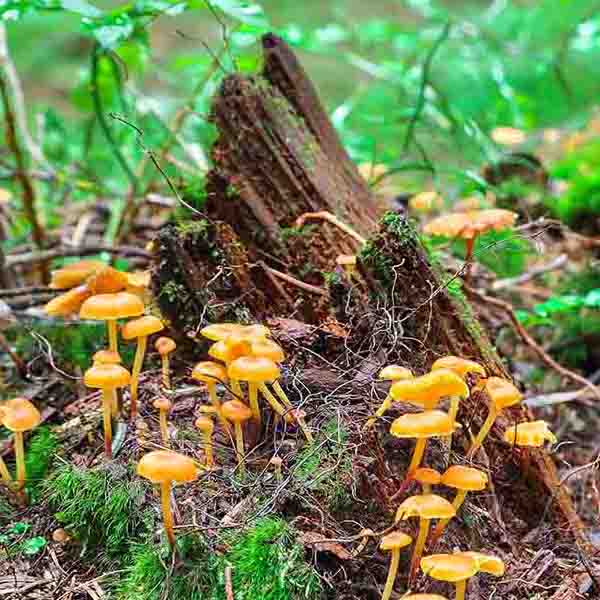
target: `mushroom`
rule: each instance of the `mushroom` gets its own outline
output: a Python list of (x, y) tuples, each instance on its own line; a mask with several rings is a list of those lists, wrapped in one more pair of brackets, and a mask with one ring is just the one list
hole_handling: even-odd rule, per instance
[(104, 262), (93, 260), (80, 260), (55, 270), (51, 271), (51, 280), (49, 286), (54, 289), (71, 289), (84, 283), (92, 274), (107, 266)]
[(447, 598), (443, 596), (436, 594), (432, 594), (426, 593), (422, 594), (411, 594), (406, 596), (402, 596), (402, 600), (447, 600)]
[(214, 429), (214, 424), (212, 419), (205, 415), (201, 415), (196, 419), (195, 424), (196, 428), (200, 431), (202, 436), (204, 445), (205, 463), (206, 469), (212, 469), (214, 465), (213, 448), (212, 438)]
[(405, 533), (396, 531), (384, 536), (381, 540), (380, 547), (381, 550), (391, 552), (391, 560), (384, 590), (380, 600), (389, 600), (392, 593), (398, 569), (400, 557), (400, 550), (413, 542), (413, 538)]
[(342, 267), (346, 275), (351, 282), (356, 273), (356, 269), (357, 259), (356, 255), (351, 255), (341, 254), (336, 257), (336, 264), (341, 267)]
[(15, 366), (21, 377), (26, 377), (27, 373), (27, 368), (25, 362), (19, 357), (17, 353), (13, 351), (2, 332), (7, 329), (15, 325), (17, 321), (10, 307), (4, 301), (0, 300), (0, 349), (7, 353), (7, 354)]
[(192, 459), (176, 452), (159, 450), (150, 452), (142, 457), (137, 466), (137, 474), (160, 486), (161, 490), (161, 501), (165, 531), (171, 548), (175, 550), (175, 537), (173, 527), (173, 518), (171, 510), (170, 497), (172, 484), (194, 481), (198, 475), (197, 467)]
[[(0, 476), (5, 483), (5, 484), (10, 485), (12, 482), (12, 478), (5, 462), (0, 454)], [(6, 414), (6, 410), (4, 406), (0, 406), (0, 423), (1, 425)]]
[(69, 316), (79, 311), (82, 305), (92, 294), (87, 285), (80, 285), (61, 294), (47, 303), (43, 309), (46, 314), (50, 316)]
[(492, 208), (465, 212), (452, 213), (440, 216), (425, 225), (424, 232), (429, 235), (435, 235), (453, 238), (459, 237), (465, 240), (466, 246), (465, 261), (467, 265), (465, 276), (465, 280), (469, 280), (475, 241), (478, 236), (491, 230), (501, 230), (513, 226), (518, 216), (517, 213), (508, 210)]
[[(414, 379), (414, 375), (410, 369), (397, 365), (388, 365), (379, 372), (378, 379), (388, 381), (398, 381)], [(368, 419), (365, 425), (365, 429), (371, 428), (377, 419), (382, 417), (391, 407), (393, 399), (389, 391), (386, 397), (373, 416)]]
[(137, 346), (131, 376), (131, 395), (130, 416), (133, 420), (137, 415), (137, 410), (138, 388), (139, 378), (142, 368), (146, 350), (148, 336), (163, 330), (164, 326), (161, 320), (156, 317), (148, 315), (127, 322), (123, 327), (121, 333), (124, 340), (137, 339)]
[(126, 369), (117, 364), (95, 364), (84, 373), (84, 384), (88, 387), (102, 390), (103, 419), (105, 452), (106, 458), (112, 458), (112, 425), (111, 421), (112, 413), (112, 403), (113, 391), (117, 388), (127, 386), (130, 382), (130, 374)]
[(228, 366), (228, 376), (232, 379), (248, 382), (249, 403), (254, 420), (259, 424), (261, 423), (261, 415), (258, 400), (258, 391), (260, 390), (275, 412), (281, 416), (285, 416), (285, 409), (273, 396), (266, 387), (265, 382), (276, 380), (279, 376), (279, 369), (276, 363), (269, 359), (261, 357), (254, 357), (246, 356), (235, 360)]
[(440, 484), (442, 476), (437, 470), (425, 467), (422, 467), (415, 470), (412, 479), (420, 483), (422, 487), (422, 494), (431, 494), (431, 486)]
[(415, 577), (428, 535), (431, 519), (450, 518), (454, 517), (456, 513), (454, 507), (446, 500), (442, 497), (434, 494), (424, 494), (410, 497), (403, 501), (398, 508), (396, 513), (395, 522), (413, 517), (419, 517), (419, 534), (413, 552), (409, 577), (409, 585)]
[(164, 444), (168, 446), (169, 442), (168, 419), (168, 415), (171, 408), (171, 402), (167, 398), (161, 397), (156, 399), (153, 403), (155, 409), (159, 410), (159, 418), (160, 426), (161, 438)]
[(170, 381), (170, 375), (169, 354), (173, 352), (176, 348), (176, 344), (174, 340), (164, 336), (157, 339), (154, 345), (156, 350), (161, 357), (162, 365), (162, 384), (165, 389), (170, 389), (171, 386)]
[(401, 438), (416, 438), (416, 443), (407, 473), (406, 480), (412, 479), (414, 473), (421, 463), (426, 447), (428, 438), (435, 437), (446, 436), (453, 432), (456, 424), (451, 420), (448, 414), (438, 410), (427, 410), (421, 413), (413, 413), (405, 414), (394, 420), (389, 431), (393, 436)]
[(119, 292), (126, 289), (128, 282), (128, 278), (127, 274), (109, 266), (105, 266), (89, 276), (86, 282), (87, 287), (89, 288), (93, 295)]
[[(470, 467), (456, 465), (448, 468), (441, 478), (441, 483), (446, 486), (457, 489), (457, 493), (452, 503), (457, 513), (462, 505), (469, 491), (482, 491), (488, 486), (488, 477), (486, 473), (478, 469)], [(442, 534), (450, 519), (441, 519), (437, 525), (432, 536), (431, 545), (435, 544)]]
[(456, 554), (434, 554), (423, 558), (420, 563), (422, 571), (427, 575), (438, 580), (454, 583), (456, 589), (455, 600), (465, 600), (466, 589), (468, 580), (478, 572), (478, 566), (476, 560), (472, 557)]
[[(120, 364), (122, 361), (118, 352), (107, 350), (100, 350), (93, 355), (92, 360), (93, 364)], [(118, 398), (116, 389), (113, 389), (112, 394), (112, 414), (117, 415), (119, 411)]]
[(137, 296), (124, 292), (107, 294), (100, 294), (89, 298), (83, 302), (79, 314), (82, 319), (102, 320), (107, 322), (109, 341), (109, 349), (113, 351), (118, 351), (117, 332), (117, 319), (135, 317), (140, 316), (144, 311), (144, 306), (141, 300)]
[[(239, 348), (232, 348), (228, 347), (224, 340), (220, 340), (211, 345), (208, 351), (208, 355), (224, 363), (226, 368), (228, 368), (232, 361), (244, 355), (244, 352)], [(243, 399), (243, 394), (238, 380), (234, 379), (230, 379), (231, 390), (236, 397)]]
[(477, 450), (482, 444), (493, 425), (497, 416), (503, 409), (520, 403), (522, 399), (522, 395), (519, 391), (510, 381), (497, 377), (489, 377), (484, 384), (483, 389), (489, 398), (489, 412), (487, 418), (468, 452), (467, 457), (472, 458)]
[(242, 402), (238, 400), (231, 400), (222, 404), (222, 414), (234, 425), (237, 456), (241, 474), (244, 475), (245, 471), (245, 455), (242, 424), (252, 417), (252, 411)]
[(282, 480), (282, 467), (283, 461), (281, 457), (277, 456), (273, 456), (268, 463), (274, 468), (276, 476), (276, 481), (281, 482)]
[(427, 214), (439, 210), (443, 208), (444, 202), (442, 197), (438, 192), (431, 190), (425, 191), (416, 194), (409, 199), (409, 207), (412, 211)]
[(41, 416), (37, 408), (27, 398), (17, 397), (6, 402), (3, 406), (2, 424), (8, 429), (14, 433), (14, 447), (16, 467), (16, 475), (15, 479), (16, 489), (19, 491), (23, 489), (26, 479), (26, 472), (24, 442), (24, 438), (23, 433), (37, 427), (41, 421)]
[(493, 575), (497, 577), (503, 576), (505, 572), (505, 565), (501, 558), (496, 556), (474, 551), (466, 551), (462, 552), (456, 552), (453, 554), (460, 556), (465, 556), (474, 559), (477, 564), (478, 571)]
[(508, 443), (518, 446), (533, 447), (542, 447), (547, 440), (552, 444), (557, 443), (557, 438), (552, 432), (546, 422), (542, 420), (519, 423), (506, 429), (504, 436), (504, 440)]
[(207, 326), (200, 330), (200, 334), (204, 337), (215, 342), (224, 340), (229, 335), (240, 330), (242, 326), (234, 323), (215, 323)]
[(216, 387), (218, 383), (227, 383), (227, 371), (223, 366), (215, 362), (209, 361), (203, 361), (196, 364), (191, 375), (193, 378), (206, 384), (209, 394), (210, 401), (219, 419), (226, 431), (230, 431), (231, 428), (229, 423), (223, 416), (221, 410), (221, 403), (217, 395)]
[(150, 303), (151, 297), (149, 290), (151, 282), (151, 275), (149, 270), (137, 271), (130, 273), (126, 273), (127, 277), (127, 285), (125, 289), (126, 292), (136, 295), (146, 304)]

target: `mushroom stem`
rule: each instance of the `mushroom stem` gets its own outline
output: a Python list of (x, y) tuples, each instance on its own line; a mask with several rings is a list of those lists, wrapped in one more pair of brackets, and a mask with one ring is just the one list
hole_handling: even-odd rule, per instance
[(147, 344), (147, 336), (138, 337), (137, 343), (136, 352), (132, 369), (130, 386), (131, 394), (130, 417), (132, 420), (136, 418), (137, 414), (138, 386), (140, 373), (141, 373), (143, 363)]
[(407, 475), (407, 479), (412, 478), (412, 476), (416, 470), (420, 465), (426, 448), (427, 442), (427, 438), (418, 438), (416, 442), (412, 457), (411, 462), (408, 469)]
[(162, 357), (162, 381), (164, 389), (171, 389), (170, 378), (170, 363), (168, 354), (164, 354)]
[(108, 459), (112, 459), (112, 420), (111, 422), (112, 414), (112, 394), (113, 390), (108, 388), (102, 388), (103, 421), (104, 433), (104, 437), (105, 455)]
[(368, 419), (365, 425), (365, 429), (369, 429), (373, 426), (377, 419), (381, 418), (390, 408), (393, 401), (392, 397), (388, 394), (385, 399), (377, 410), (372, 417)]
[(164, 526), (168, 541), (172, 549), (175, 550), (175, 537), (173, 527), (173, 518), (171, 508), (171, 482), (163, 482), (160, 484), (161, 490), (161, 501)]
[(467, 581), (469, 580), (465, 580), (457, 582), (456, 583), (456, 591), (455, 600), (465, 600), (466, 595)]
[[(455, 425), (459, 407), (460, 400), (460, 396), (451, 396), (450, 401), (450, 408), (448, 413), (453, 425)], [(452, 444), (452, 434), (451, 434), (443, 438), (447, 445), (450, 452)]]
[(481, 429), (472, 444), (467, 454), (467, 458), (472, 458), (483, 442), (493, 425), (498, 413), (494, 406), (491, 403), (490, 406), (489, 413)]
[[(446, 527), (451, 520), (447, 518), (439, 521), (432, 535), (431, 541), (431, 545), (433, 545), (438, 541)], [(458, 511), (464, 502), (467, 494), (467, 490), (458, 490), (452, 504), (458, 514)]]
[(466, 267), (464, 279), (467, 284), (470, 280), (472, 267), (472, 262), (474, 250), (475, 242), (475, 237), (470, 237), (465, 240), (466, 245), (465, 260)]
[(418, 569), (428, 535), (429, 531), (430, 519), (420, 518), (419, 525), (419, 533), (414, 548), (412, 557), (408, 583), (409, 583), (409, 588), (414, 579)]
[(238, 460), (240, 471), (240, 473), (243, 477), (245, 474), (245, 461), (244, 446), (243, 433), (242, 426), (240, 422), (235, 422), (234, 425), (235, 429), (236, 445), (236, 451), (238, 456)]
[(258, 388), (256, 383), (250, 382), (248, 384), (249, 402), (250, 408), (252, 412), (254, 420), (260, 425), (261, 423), (261, 419), (260, 408), (258, 402)]
[(159, 411), (159, 417), (161, 437), (162, 441), (167, 447), (169, 443), (168, 420), (168, 411), (161, 408)]
[(274, 396), (267, 387), (266, 384), (262, 383), (258, 387), (264, 397), (278, 415), (282, 417), (286, 417), (286, 409)]
[(393, 589), (398, 569), (400, 556), (400, 548), (391, 550), (391, 560), (384, 590), (382, 595), (381, 600), (389, 600), (393, 591)]
[(12, 482), (12, 478), (9, 471), (7, 466), (1, 456), (0, 457), (0, 476), (3, 481), (9, 486)]
[(214, 461), (212, 440), (212, 436), (210, 432), (203, 432), (204, 449), (205, 457), (205, 467), (208, 469), (212, 469), (214, 465)]
[[(279, 397), (282, 401), (284, 405), (289, 409), (294, 409), (287, 395), (277, 380), (272, 383), (273, 388), (275, 392)], [(298, 415), (298, 413), (294, 413), (298, 424), (303, 432), (308, 442), (312, 443), (314, 440), (313, 436), (304, 419), (302, 416)], [(263, 387), (268, 391), (265, 384)], [(264, 390), (260, 390), (265, 394)], [(266, 394), (265, 397), (269, 400)]]
[(109, 343), (109, 350), (111, 351), (118, 352), (118, 342), (117, 323), (115, 319), (108, 319), (107, 322), (108, 333)]
[(225, 418), (222, 413), (221, 407), (221, 403), (218, 397), (216, 389), (216, 383), (206, 383), (209, 394), (209, 398), (211, 403), (214, 408), (218, 418), (226, 432), (231, 432), (231, 427), (229, 423)]
[(23, 432), (15, 431), (14, 434), (14, 449), (16, 465), (16, 471), (15, 486), (16, 490), (22, 490), (25, 484), (26, 476), (25, 456), (24, 447), (24, 441)]
[(112, 391), (111, 402), (111, 409), (112, 415), (116, 417), (119, 411), (119, 406), (118, 393), (117, 389), (113, 389)]

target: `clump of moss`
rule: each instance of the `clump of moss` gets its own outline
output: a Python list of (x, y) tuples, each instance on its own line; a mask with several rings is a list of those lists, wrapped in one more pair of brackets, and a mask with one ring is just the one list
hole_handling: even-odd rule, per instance
[(139, 509), (143, 498), (142, 482), (128, 480), (125, 469), (113, 466), (101, 469), (90, 470), (64, 465), (57, 469), (45, 483), (43, 487), (44, 494), (58, 521), (83, 544), (84, 551), (99, 546), (108, 557), (117, 557), (127, 549), (128, 544), (146, 530), (146, 517)]
[(25, 461), (26, 462), (27, 480), (26, 490), (31, 501), (34, 502), (39, 499), (40, 493), (44, 478), (48, 472), (51, 466), (59, 445), (58, 437), (51, 431), (49, 427), (43, 426), (35, 430), (27, 449)]
[(208, 221), (204, 219), (198, 220), (190, 220), (182, 221), (177, 224), (177, 230), (180, 234), (185, 236), (189, 236), (193, 238), (204, 238), (207, 233), (209, 225)]

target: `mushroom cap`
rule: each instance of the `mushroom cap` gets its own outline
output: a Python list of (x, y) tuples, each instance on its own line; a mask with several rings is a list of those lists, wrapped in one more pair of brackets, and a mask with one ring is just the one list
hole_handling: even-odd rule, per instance
[(38, 426), (41, 421), (41, 415), (37, 408), (27, 398), (17, 397), (6, 402), (2, 407), (3, 409), (0, 415), (2, 419), (2, 424), (8, 429), (14, 432), (23, 432), (33, 429)]
[(125, 289), (129, 282), (127, 274), (109, 266), (105, 266), (92, 274), (85, 282), (94, 295), (98, 294), (115, 293)]
[(151, 281), (151, 274), (149, 270), (145, 270), (141, 271), (137, 271), (126, 274), (128, 282), (128, 286), (136, 288), (149, 288)]
[(218, 342), (225, 339), (230, 334), (239, 330), (242, 326), (235, 323), (215, 323), (207, 326), (200, 330), (200, 334), (207, 339)]
[(252, 412), (248, 406), (239, 400), (231, 400), (224, 402), (221, 406), (221, 412), (225, 418), (233, 423), (241, 423), (248, 420), (252, 417)]
[(195, 421), (195, 427), (204, 433), (212, 433), (214, 429), (214, 424), (213, 420), (209, 417), (204, 415), (200, 415)]
[(410, 379), (414, 379), (414, 375), (410, 369), (397, 365), (393, 364), (385, 367), (378, 373), (378, 378), (382, 380), (396, 381)]
[(466, 556), (475, 560), (479, 571), (499, 577), (503, 576), (505, 572), (505, 565), (501, 558), (496, 556), (474, 551), (457, 552), (458, 556)]
[(137, 474), (149, 480), (154, 483), (161, 483), (174, 482), (176, 483), (194, 481), (198, 475), (198, 470), (193, 460), (185, 455), (170, 451), (159, 450), (150, 452), (142, 457), (137, 466)]
[(80, 317), (84, 319), (101, 320), (110, 320), (124, 318), (136, 317), (142, 315), (144, 311), (144, 304), (139, 298), (133, 294), (125, 292), (119, 292), (107, 294), (99, 294), (91, 297), (86, 300), (81, 307), (80, 312)]
[(242, 328), (243, 333), (249, 336), (253, 336), (257, 338), (260, 337), (269, 337), (271, 334), (271, 330), (266, 326), (262, 324), (253, 324), (251, 325), (244, 325)]
[(283, 459), (279, 456), (274, 456), (270, 459), (269, 463), (274, 466), (277, 467), (281, 466), (283, 463)]
[(84, 283), (90, 275), (106, 266), (104, 262), (93, 260), (81, 260), (67, 265), (63, 267), (52, 271), (51, 276), (50, 287), (54, 289), (69, 289)]
[(226, 369), (221, 364), (211, 361), (203, 361), (196, 364), (191, 374), (191, 377), (199, 381), (209, 384), (215, 384), (221, 382), (226, 382), (228, 378)]
[(448, 519), (452, 518), (456, 515), (456, 511), (453, 505), (444, 498), (435, 494), (423, 494), (410, 497), (403, 501), (399, 506), (396, 513), (396, 521), (401, 520), (405, 520), (411, 517), (417, 517), (425, 519)]
[(401, 600), (447, 600), (446, 596), (442, 596), (437, 594), (422, 593), (424, 594), (417, 593), (419, 594), (411, 594), (407, 596), (403, 596)]
[(497, 410), (501, 410), (507, 407), (520, 403), (523, 397), (521, 393), (510, 381), (494, 376), (485, 380), (484, 387), (485, 392), (486, 392)]
[(228, 367), (228, 374), (230, 378), (253, 383), (262, 383), (268, 381), (273, 381), (279, 378), (280, 374), (279, 368), (275, 362), (265, 357), (252, 357), (246, 356), (235, 359)]
[(491, 139), (499, 145), (508, 146), (515, 146), (523, 144), (526, 140), (526, 134), (521, 130), (513, 127), (503, 126), (493, 128), (490, 135)]
[(472, 557), (456, 554), (436, 554), (424, 557), (420, 561), (421, 570), (427, 575), (435, 579), (448, 582), (457, 582), (465, 580), (475, 575), (479, 570), (476, 560)]
[(47, 303), (44, 307), (44, 311), (51, 316), (68, 316), (79, 311), (83, 303), (92, 295), (89, 289), (86, 285), (80, 285), (61, 294)]
[(208, 351), (209, 356), (226, 363), (228, 363), (244, 355), (245, 349), (240, 347), (229, 347), (224, 340), (220, 340), (211, 345)]
[(171, 407), (171, 403), (168, 399), (163, 397), (160, 397), (153, 401), (153, 407), (158, 410), (168, 411)]
[(162, 356), (168, 355), (176, 349), (176, 344), (174, 340), (168, 337), (163, 336), (158, 338), (155, 342), (154, 346), (157, 352)]
[(84, 373), (84, 383), (87, 387), (101, 389), (106, 388), (110, 389), (127, 386), (130, 382), (130, 374), (128, 370), (117, 364), (95, 364)]
[(468, 373), (476, 373), (486, 377), (486, 372), (483, 366), (474, 361), (451, 355), (448, 355), (436, 360), (432, 365), (431, 370), (447, 369), (452, 371), (464, 379)]
[(420, 413), (410, 413), (402, 415), (394, 420), (391, 425), (390, 432), (393, 436), (401, 438), (426, 438), (449, 435), (453, 433), (456, 427), (452, 420), (447, 413), (437, 410), (427, 410)]
[(357, 258), (356, 255), (339, 254), (336, 259), (336, 264), (340, 266), (355, 266), (357, 262)]
[(472, 239), (481, 234), (491, 230), (501, 230), (514, 225), (518, 215), (511, 211), (503, 209), (492, 208), (465, 212), (460, 212), (443, 215), (433, 220), (424, 226), (424, 232), (429, 235), (437, 235), (447, 237), (460, 237), (464, 239)]
[(544, 445), (545, 441), (549, 441), (553, 444), (557, 442), (557, 438), (552, 432), (546, 422), (542, 420), (520, 423), (515, 426), (508, 427), (504, 434), (504, 440), (509, 443), (519, 446), (540, 447)]
[(380, 549), (386, 551), (397, 550), (404, 547), (409, 545), (413, 542), (413, 538), (411, 536), (399, 531), (395, 531), (382, 537), (380, 544)]
[(429, 191), (424, 191), (416, 194), (409, 199), (409, 205), (410, 209), (416, 212), (425, 212), (425, 213), (440, 209), (443, 207), (443, 198), (438, 192), (431, 190)]
[(129, 321), (122, 327), (121, 332), (123, 339), (128, 340), (148, 336), (158, 332), (164, 329), (164, 326), (161, 320), (154, 316), (146, 315)]
[(92, 357), (93, 363), (102, 364), (120, 364), (122, 361), (121, 357), (118, 352), (105, 349), (96, 352)]
[(260, 357), (264, 357), (269, 359), (276, 363), (284, 362), (285, 358), (285, 354), (283, 348), (271, 340), (267, 339), (262, 339), (252, 343), (250, 349), (252, 356)]
[(468, 388), (463, 380), (455, 373), (447, 369), (438, 369), (419, 377), (397, 381), (392, 384), (389, 392), (393, 399), (400, 402), (406, 402), (429, 409), (433, 409), (442, 397), (453, 396), (467, 397), (469, 393)]
[(436, 470), (431, 468), (425, 467), (421, 467), (416, 470), (412, 476), (412, 478), (422, 484), (436, 485), (440, 483), (442, 479), (442, 475)]
[(480, 491), (486, 488), (488, 484), (488, 477), (486, 473), (478, 469), (459, 465), (455, 465), (448, 468), (441, 477), (441, 483), (446, 486), (465, 491)]

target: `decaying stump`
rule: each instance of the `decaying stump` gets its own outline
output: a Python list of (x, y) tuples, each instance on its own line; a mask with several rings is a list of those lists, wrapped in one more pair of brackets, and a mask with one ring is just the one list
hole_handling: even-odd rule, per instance
[[(265, 66), (262, 73), (254, 77), (235, 75), (226, 78), (214, 102), (212, 116), (220, 134), (213, 150), (214, 167), (208, 176), (206, 218), (163, 229), (156, 239), (153, 287), (159, 307), (180, 339), (192, 338), (200, 327), (215, 320), (265, 320), (284, 316), (321, 327), (332, 322), (348, 335), (337, 350), (348, 353), (344, 361), (355, 371), (370, 362), (369, 373), (392, 361), (408, 365), (418, 373), (424, 373), (436, 358), (452, 352), (481, 362), (491, 374), (509, 375), (458, 287), (438, 264), (433, 266), (410, 224), (400, 215), (383, 212), (342, 147), (313, 88), (290, 49), (272, 34), (263, 39)], [(559, 521), (572, 531), (578, 541), (583, 541), (583, 527), (565, 490), (559, 486), (555, 466), (544, 451), (534, 451), (528, 480), (533, 489), (525, 490), (526, 503), (513, 509), (522, 515), (543, 514), (547, 502), (558, 507)], [(357, 277), (350, 281), (334, 263), (338, 254), (359, 252), (357, 241), (327, 222), (296, 229), (293, 224), (302, 213), (328, 210), (369, 240), (360, 250)], [(486, 401), (476, 394), (462, 408), (458, 419), (466, 425), (461, 435), (456, 435), (462, 456), (469, 442), (468, 433), (477, 431), (487, 414)], [(518, 469), (516, 458), (505, 444), (491, 444), (490, 463), (494, 473), (509, 464)], [(530, 417), (525, 409), (518, 408), (503, 413), (491, 435), (498, 441), (500, 432), (510, 424)]]

